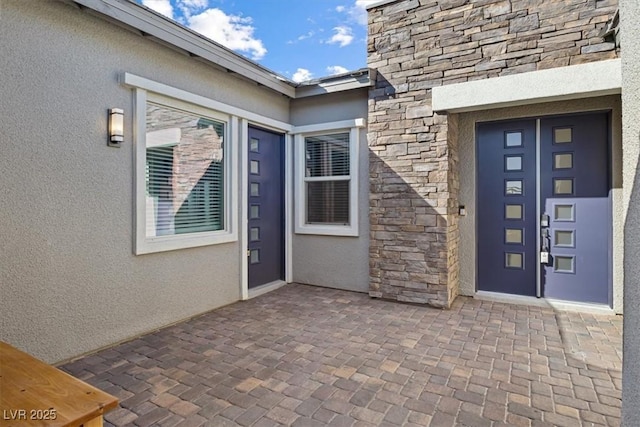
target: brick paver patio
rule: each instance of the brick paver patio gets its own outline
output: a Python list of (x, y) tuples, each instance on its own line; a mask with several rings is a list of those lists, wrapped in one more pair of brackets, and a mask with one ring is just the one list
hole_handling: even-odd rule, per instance
[(560, 313), (548, 308), (520, 306), (459, 297), (450, 311), (371, 299), (367, 295), (301, 285), (290, 285), (275, 292), (232, 305), (64, 365), (64, 370), (122, 399), (119, 408), (106, 415), (107, 425), (170, 426), (274, 426), (279, 425), (312, 426), (418, 425), (423, 426), (567, 426), (620, 425), (621, 384), (621, 318), (615, 316)]

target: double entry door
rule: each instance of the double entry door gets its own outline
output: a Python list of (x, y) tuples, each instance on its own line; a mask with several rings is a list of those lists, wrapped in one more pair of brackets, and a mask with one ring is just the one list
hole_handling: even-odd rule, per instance
[(249, 127), (248, 140), (248, 180), (249, 184), (248, 195), (248, 248), (247, 252), (248, 262), (248, 287), (253, 288), (265, 284), (284, 279), (284, 136), (279, 134), (253, 127)]
[(609, 159), (609, 121), (607, 112), (477, 124), (477, 227), (478, 290), (601, 304), (611, 304), (611, 219)]

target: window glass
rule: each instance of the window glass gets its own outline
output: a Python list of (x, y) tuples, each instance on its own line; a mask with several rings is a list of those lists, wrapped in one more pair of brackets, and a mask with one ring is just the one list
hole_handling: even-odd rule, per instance
[(342, 133), (340, 134), (315, 136), (305, 138), (306, 154), (306, 177), (347, 176), (350, 174), (349, 149), (349, 133)]
[(574, 258), (569, 256), (556, 256), (554, 262), (554, 271), (559, 272), (574, 273)]
[(505, 135), (505, 147), (518, 147), (522, 146), (522, 132), (506, 132)]
[(146, 171), (145, 175), (146, 193), (146, 237), (152, 237), (224, 230), (224, 148), (225, 123), (188, 112), (152, 103), (147, 103), (146, 116)]
[(259, 152), (259, 140), (255, 138), (251, 138), (250, 141), (250, 151), (253, 152)]
[(507, 204), (505, 207), (505, 218), (508, 219), (522, 219), (522, 205), (513, 205)]
[(573, 179), (554, 179), (554, 195), (569, 195), (573, 193)]
[(350, 161), (349, 133), (336, 134), (305, 137), (305, 168), (306, 202), (306, 224), (323, 224), (348, 225), (350, 221)]
[(508, 195), (522, 195), (523, 193), (523, 184), (522, 180), (507, 180), (505, 183), (505, 194)]
[(507, 228), (506, 230), (505, 228), (505, 242), (508, 243), (514, 243), (519, 244), (523, 243), (523, 238), (522, 229), (511, 229)]
[(571, 143), (572, 141), (572, 128), (555, 128), (554, 131), (554, 143), (558, 144), (567, 143)]
[(508, 268), (516, 268), (521, 269), (523, 266), (523, 257), (521, 253), (506, 253), (505, 256), (505, 266)]
[(574, 232), (570, 230), (555, 230), (555, 246), (565, 246), (574, 247)]
[(574, 221), (574, 205), (555, 205), (554, 212), (555, 216), (555, 220), (564, 221)]
[(554, 153), (554, 169), (569, 169), (573, 167), (573, 153)]
[(522, 169), (522, 156), (505, 156), (505, 170), (508, 171), (521, 171)]
[(253, 241), (259, 241), (260, 239), (260, 229), (257, 227), (251, 227), (250, 232), (250, 240)]

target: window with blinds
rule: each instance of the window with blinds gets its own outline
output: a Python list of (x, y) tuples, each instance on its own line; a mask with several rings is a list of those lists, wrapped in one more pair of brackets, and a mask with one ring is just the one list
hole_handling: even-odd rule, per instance
[(350, 225), (350, 183), (351, 179), (350, 162), (349, 132), (326, 135), (310, 136), (305, 138), (305, 174), (306, 198), (306, 224), (314, 224)]
[(146, 192), (146, 237), (153, 237), (224, 230), (224, 145), (225, 123), (182, 110), (148, 102), (146, 113), (146, 168), (145, 172)]

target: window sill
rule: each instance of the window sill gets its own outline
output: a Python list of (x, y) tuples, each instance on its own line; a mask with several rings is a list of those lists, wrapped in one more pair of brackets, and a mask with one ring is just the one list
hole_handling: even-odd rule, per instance
[(359, 235), (357, 227), (351, 226), (323, 225), (305, 225), (303, 226), (296, 226), (295, 233), (298, 234), (319, 235), (336, 236), (359, 237)]
[(184, 249), (215, 245), (234, 242), (238, 241), (236, 233), (222, 232), (215, 232), (211, 233), (203, 233), (191, 235), (177, 236), (176, 235), (151, 238), (145, 238), (136, 242), (136, 246), (134, 249), (134, 254), (139, 255)]

